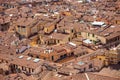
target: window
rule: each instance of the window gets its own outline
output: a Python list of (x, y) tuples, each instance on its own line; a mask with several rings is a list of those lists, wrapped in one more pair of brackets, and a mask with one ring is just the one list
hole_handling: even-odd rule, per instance
[(113, 58), (110, 59), (113, 60)]
[(1, 60), (2, 63), (4, 60)]
[(32, 69), (32, 72), (34, 72), (34, 69)]
[(22, 28), (24, 33), (26, 32), (26, 28)]
[(46, 58), (43, 59), (46, 60)]
[(15, 64), (13, 64), (14, 69), (15, 68)]
[(46, 45), (46, 42), (45, 43)]
[(85, 72), (86, 70), (86, 68), (82, 68), (84, 69)]
[(52, 61), (54, 61), (54, 56), (52, 56)]
[(69, 37), (68, 40), (69, 41), (71, 41)]
[(83, 54), (84, 55), (85, 55), (84, 51)]
[(59, 44), (59, 39), (58, 42)]
[(28, 53), (28, 56), (33, 57), (32, 53)]
[(72, 52), (71, 55), (72, 56), (75, 54)]
[(81, 35), (81, 32), (79, 32), (79, 35)]
[(71, 32), (73, 33), (74, 32), (72, 28)]
[(26, 30), (25, 26), (22, 26), (22, 32), (25, 33), (26, 31)]
[(31, 73), (31, 69), (29, 67), (29, 73)]
[(92, 34), (92, 37), (94, 37), (94, 34)]
[(92, 64), (91, 65), (90, 63), (89, 68), (92, 68)]
[(8, 61), (5, 62), (8, 63)]
[(50, 30), (46, 29), (46, 33), (47, 32)]
[(18, 26), (18, 32), (20, 32), (20, 26)]
[(39, 58), (39, 56), (36, 56), (36, 58)]
[(90, 36), (89, 32), (88, 35), (89, 36)]
[(22, 70), (24, 70), (24, 67), (22, 65)]

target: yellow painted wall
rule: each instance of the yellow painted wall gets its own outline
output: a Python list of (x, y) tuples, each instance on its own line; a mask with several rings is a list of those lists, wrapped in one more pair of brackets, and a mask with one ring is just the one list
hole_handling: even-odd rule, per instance
[(99, 59), (105, 63), (102, 64), (107, 66), (108, 65), (108, 61), (107, 61), (105, 56), (98, 56), (95, 58)]
[(66, 11), (65, 12), (61, 13), (67, 16), (71, 16), (72, 14), (70, 12)]
[(89, 33), (89, 37), (87, 32), (81, 32), (81, 36), (86, 39), (89, 39), (93, 41), (97, 41), (97, 39), (100, 39), (102, 43), (106, 44), (104, 43), (106, 43), (106, 39), (104, 37), (96, 35), (95, 34), (93, 38), (93, 34)]
[(98, 36), (97, 35), (98, 39), (100, 39), (103, 44), (107, 43), (106, 42), (106, 39), (104, 37)]
[[(22, 28), (20, 26), (19, 29), (16, 25), (16, 31), (21, 35), (27, 36), (27, 27), (25, 32), (22, 32)], [(20, 30), (20, 31), (19, 32), (19, 30)]]
[(106, 60), (105, 56), (97, 56), (96, 58), (103, 60)]
[(120, 24), (120, 20), (115, 21), (118, 23), (116, 24)]
[[(44, 60), (52, 61), (52, 56), (54, 56), (54, 61), (55, 61), (59, 59), (59, 56), (55, 55), (49, 55), (49, 53), (47, 54), (50, 56), (45, 56), (41, 54), (40, 55), (41, 60), (42, 59), (47, 58)], [(46, 54), (48, 53), (44, 53), (42, 54)]]
[(55, 25), (54, 24), (47, 27), (44, 28), (44, 32), (46, 33), (50, 33), (51, 32), (55, 29)]
[(28, 37), (36, 32), (38, 32), (38, 27), (37, 26), (31, 27), (27, 26), (26, 29), (26, 31), (24, 32), (22, 32), (22, 28), (20, 26), (20, 33), (18, 27), (16, 25), (16, 28), (17, 32), (21, 35), (25, 35), (23, 36)]
[(87, 33), (85, 32), (81, 32), (81, 35), (83, 38), (87, 38)]

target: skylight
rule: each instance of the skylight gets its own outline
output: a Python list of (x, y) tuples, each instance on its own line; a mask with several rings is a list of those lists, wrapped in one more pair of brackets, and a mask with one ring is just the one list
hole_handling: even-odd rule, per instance
[(105, 24), (106, 23), (102, 22), (95, 21), (91, 24), (94, 25), (96, 25), (101, 26)]
[(21, 59), (23, 58), (23, 55), (22, 55), (17, 58)]
[(39, 62), (41, 60), (37, 58), (33, 60), (35, 63)]
[(27, 60), (31, 60), (31, 57), (28, 57)]

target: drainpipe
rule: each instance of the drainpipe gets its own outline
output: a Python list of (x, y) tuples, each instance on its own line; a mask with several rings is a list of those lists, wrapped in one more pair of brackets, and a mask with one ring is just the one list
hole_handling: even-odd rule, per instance
[(87, 79), (88, 80), (90, 80), (86, 72), (85, 75)]

